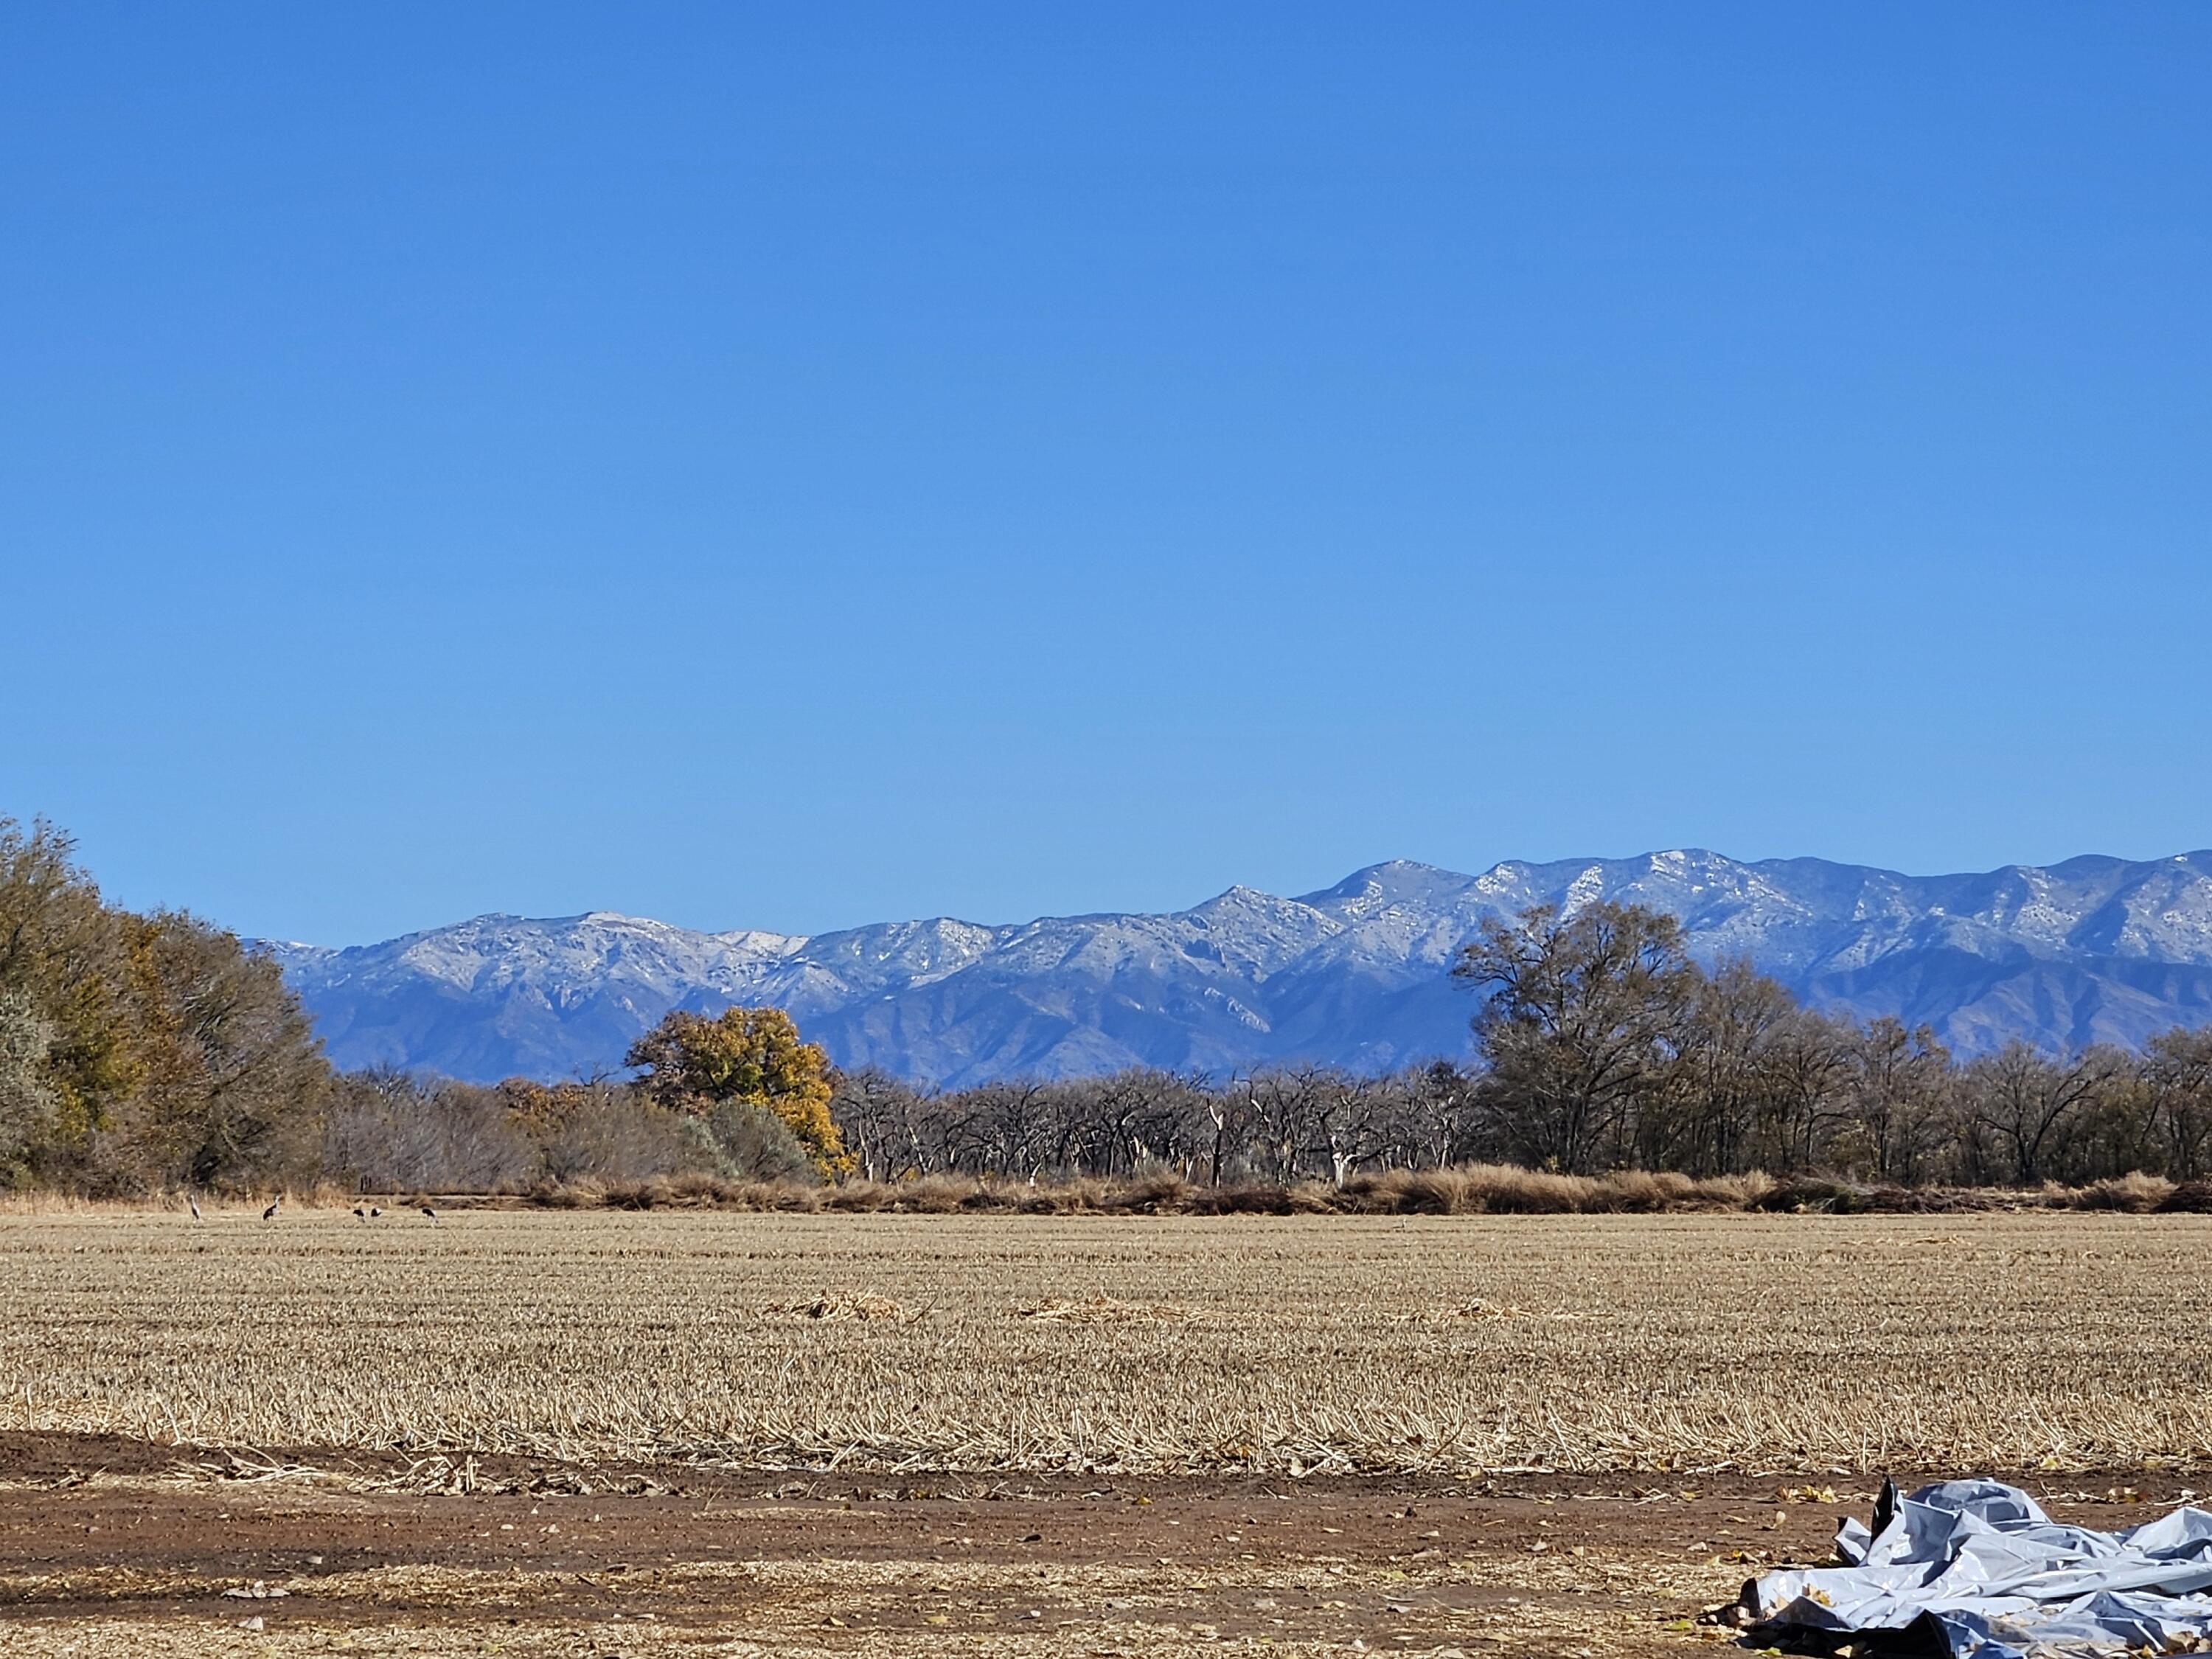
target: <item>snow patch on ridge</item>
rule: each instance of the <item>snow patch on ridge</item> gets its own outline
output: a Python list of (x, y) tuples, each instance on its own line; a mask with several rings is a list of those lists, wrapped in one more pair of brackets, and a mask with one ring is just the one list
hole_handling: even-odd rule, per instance
[(606, 910), (541, 921), (499, 914), (348, 950), (264, 941), (317, 1018), (339, 1064), (386, 1060), (469, 1077), (564, 1076), (617, 1065), (629, 1040), (670, 1009), (768, 1001), (789, 1008), (843, 1065), (874, 1064), (928, 1081), (965, 1082), (1014, 1073), (1141, 1063), (1231, 1072), (1278, 1059), (1346, 1063), (1464, 1053), (1469, 995), (1447, 975), (1451, 957), (1486, 918), (1547, 902), (1569, 915), (1601, 899), (1647, 904), (1678, 915), (1700, 960), (1745, 956), (1813, 1002), (1931, 1024), (1964, 1052), (1978, 1052), (2014, 1035), (2054, 1048), (2090, 1037), (2132, 1042), (2172, 1024), (2212, 1022), (2212, 853), (2132, 864), (2109, 858), (1928, 878), (1808, 859), (1742, 862), (1698, 848), (1674, 848), (1636, 858), (1502, 863), (1475, 877), (1404, 860), (1369, 866), (1329, 888), (1289, 898), (1238, 885), (1183, 912), (1043, 918), (1004, 926), (936, 917), (802, 937), (744, 928), (709, 933)]

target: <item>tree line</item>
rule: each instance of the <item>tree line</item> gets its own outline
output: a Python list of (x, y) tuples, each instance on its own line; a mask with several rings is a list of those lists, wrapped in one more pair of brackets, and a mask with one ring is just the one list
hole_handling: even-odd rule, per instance
[(1818, 1012), (1742, 962), (1699, 967), (1673, 918), (1630, 905), (1534, 910), (1486, 923), (1453, 965), (1473, 994), (1472, 1054), (1373, 1076), (1323, 1066), (1279, 1066), (1231, 1078), (1139, 1068), (1079, 1080), (1009, 1080), (948, 1091), (921, 1088), (873, 1069), (841, 1072), (775, 1008), (672, 1012), (628, 1052), (625, 1074), (562, 1084), (462, 1085), (389, 1070), (337, 1073), (276, 967), (223, 930), (181, 912), (135, 913), (106, 902), (59, 831), (0, 819), (0, 1188), (120, 1194), (181, 1189), (518, 1190), (695, 1174), (758, 1182), (892, 1181), (939, 1174), (1024, 1181), (1170, 1174), (1199, 1184), (1344, 1182), (1358, 1175), (1493, 1162), (1580, 1176), (1623, 1169), (1708, 1176), (1821, 1173), (1897, 1185), (2084, 1183), (2140, 1170), (2183, 1182), (2212, 1179), (2212, 1029), (2169, 1031), (2136, 1053), (2098, 1047), (2057, 1057), (2015, 1043), (1978, 1059), (1956, 1059), (1926, 1029)]
[(2052, 1057), (2019, 1042), (1967, 1061), (1953, 1056), (1927, 1027), (1840, 1017), (1802, 1007), (1785, 987), (1741, 961), (1705, 969), (1692, 959), (1676, 920), (1640, 907), (1601, 902), (1565, 915), (1549, 906), (1488, 921), (1457, 956), (1453, 972), (1475, 993), (1473, 1057), (1370, 1076), (1325, 1066), (1283, 1066), (1226, 1079), (1139, 1070), (1073, 1082), (1011, 1081), (945, 1092), (923, 1091), (875, 1071), (841, 1078), (833, 1109), (860, 1171), (877, 1180), (927, 1174), (1127, 1176), (1159, 1169), (1196, 1182), (1324, 1180), (1340, 1185), (1352, 1173), (1493, 1162), (1582, 1176), (1627, 1168), (1699, 1176), (1820, 1172), (1897, 1186), (2080, 1184), (2139, 1171), (2188, 1182), (2212, 1177), (2212, 1028), (2168, 1031), (2136, 1053), (2102, 1046)]
[[(1771, 1053), (1709, 1051), (1669, 1055), (1634, 1083), (1578, 1098), (1443, 1060), (1375, 1077), (1322, 1066), (1284, 1066), (1226, 1081), (1146, 1069), (1063, 1082), (1009, 1081), (938, 1093), (870, 1069), (840, 1076), (833, 1109), (859, 1175), (878, 1181), (940, 1174), (1036, 1179), (1072, 1175), (1113, 1179), (1171, 1172), (1189, 1182), (1343, 1182), (1352, 1175), (1492, 1163), (1586, 1176), (1628, 1168), (1691, 1176), (1822, 1174), (1897, 1186), (2081, 1184), (2137, 1171), (2190, 1182), (2212, 1176), (2212, 1038), (2201, 1031), (2163, 1036), (2142, 1056), (2104, 1052), (2054, 1060), (2017, 1045), (1963, 1066), (1893, 1021), (1816, 1034), (1802, 1030)], [(1729, 1068), (1725, 1095), (1687, 1094), (1700, 1066)]]

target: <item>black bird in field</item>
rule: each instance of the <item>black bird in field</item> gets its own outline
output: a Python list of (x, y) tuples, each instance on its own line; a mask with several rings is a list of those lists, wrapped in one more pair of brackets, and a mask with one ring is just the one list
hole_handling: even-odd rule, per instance
[(200, 1209), (194, 1196), (188, 1194), (187, 1203), (191, 1217), (196, 1222), (203, 1219)]
[(368, 1211), (368, 1218), (372, 1220), (380, 1217), (383, 1212), (380, 1206), (371, 1206)]
[(264, 1222), (273, 1219), (277, 1214), (281, 1200), (270, 1202), (262, 1213), (262, 1218)]
[(356, 1217), (366, 1222), (368, 1218), (368, 1215), (364, 1207), (357, 1205), (354, 1207), (352, 1212)]
[(421, 1206), (421, 1212), (435, 1223), (440, 1219), (438, 1212), (434, 1206), (426, 1204)]

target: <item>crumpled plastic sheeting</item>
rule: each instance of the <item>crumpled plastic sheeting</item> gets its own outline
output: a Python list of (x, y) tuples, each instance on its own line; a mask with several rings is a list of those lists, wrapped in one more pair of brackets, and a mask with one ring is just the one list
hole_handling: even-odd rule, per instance
[(1754, 1623), (1833, 1635), (1891, 1636), (1903, 1650), (1984, 1659), (2026, 1659), (2128, 1651), (2190, 1652), (2212, 1644), (2212, 1512), (2189, 1506), (2129, 1531), (2110, 1534), (2054, 1522), (2025, 1492), (1992, 1480), (1957, 1480), (1924, 1487), (1900, 1501), (1886, 1487), (1872, 1527), (1845, 1522), (1837, 1545), (1842, 1568), (1771, 1571), (1746, 1587), (1746, 1612)]

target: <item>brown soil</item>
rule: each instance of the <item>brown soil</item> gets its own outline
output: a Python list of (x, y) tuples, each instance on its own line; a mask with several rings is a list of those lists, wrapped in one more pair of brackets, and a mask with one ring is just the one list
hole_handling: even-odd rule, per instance
[[(487, 1458), (460, 1470), (399, 1458), (227, 1457), (91, 1437), (0, 1435), (0, 1650), (13, 1655), (366, 1653), (650, 1654), (1162, 1654), (1265, 1646), (1285, 1652), (1656, 1655), (1733, 1639), (1697, 1617), (1767, 1563), (1825, 1559), (1838, 1512), (1865, 1510), (1872, 1485), (1862, 1477), (1504, 1477), (1485, 1482), (888, 1479), (787, 1478), (690, 1468), (599, 1468)], [(2124, 1525), (2177, 1501), (2179, 1483), (2136, 1474), (2045, 1492), (2055, 1510)]]

